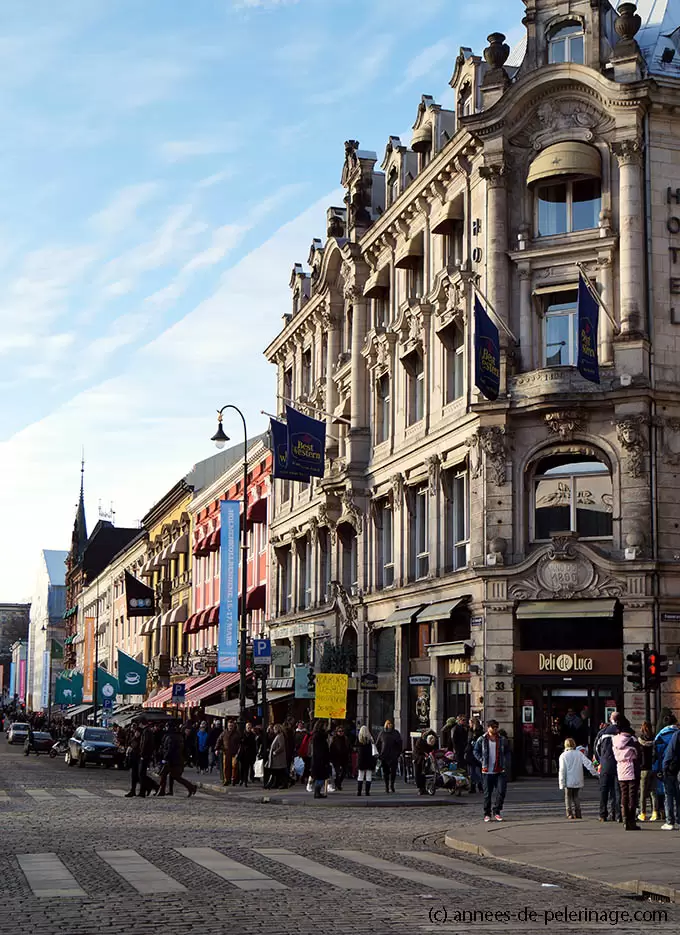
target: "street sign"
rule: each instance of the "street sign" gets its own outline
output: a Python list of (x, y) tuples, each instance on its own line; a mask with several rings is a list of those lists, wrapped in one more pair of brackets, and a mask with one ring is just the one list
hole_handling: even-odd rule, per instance
[(270, 665), (272, 660), (271, 643), (271, 639), (255, 639), (253, 642), (253, 661), (254, 665)]
[(104, 698), (103, 701), (102, 705), (103, 709), (107, 711), (112, 709), (113, 707), (113, 699), (111, 698)]
[(484, 622), (484, 616), (472, 616), (470, 619), (470, 626), (473, 628), (478, 628), (483, 626)]
[(433, 679), (431, 675), (423, 674), (425, 675), (413, 675), (409, 676), (409, 684), (418, 686), (419, 685), (429, 685), (432, 683)]
[(378, 675), (371, 673), (363, 673), (360, 677), (360, 690), (376, 690), (378, 687)]
[(172, 701), (176, 703), (182, 703), (185, 701), (186, 691), (186, 687), (185, 683), (175, 683), (172, 687)]

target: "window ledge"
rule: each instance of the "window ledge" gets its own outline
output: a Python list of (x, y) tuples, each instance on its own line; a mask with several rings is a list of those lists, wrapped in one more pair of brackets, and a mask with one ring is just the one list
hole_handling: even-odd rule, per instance
[(406, 427), (405, 435), (407, 439), (420, 436), (425, 434), (425, 423), (424, 418)]

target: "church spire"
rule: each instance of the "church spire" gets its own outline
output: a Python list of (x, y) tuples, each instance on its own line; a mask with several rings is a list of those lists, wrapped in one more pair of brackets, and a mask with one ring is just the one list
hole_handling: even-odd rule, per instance
[(81, 476), (80, 493), (72, 539), (72, 553), (73, 559), (76, 564), (82, 560), (87, 542), (87, 532), (84, 501), (84, 451), (81, 460)]

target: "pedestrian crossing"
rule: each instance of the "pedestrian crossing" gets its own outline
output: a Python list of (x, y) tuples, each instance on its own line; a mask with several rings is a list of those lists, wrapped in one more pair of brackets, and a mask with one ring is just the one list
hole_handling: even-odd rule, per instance
[[(60, 788), (53, 791), (43, 788), (28, 788), (24, 787), (10, 791), (0, 790), (0, 806), (30, 800), (41, 803), (54, 803), (60, 801), (75, 799), (85, 802), (95, 802), (112, 798), (126, 798), (127, 788), (108, 788), (100, 789), (97, 793), (81, 788)], [(198, 790), (197, 797), (207, 799), (209, 795)], [(184, 799), (184, 793), (174, 796), (174, 798)]]
[[(540, 883), (431, 851), (402, 851), (396, 856), (406, 861), (389, 860), (360, 850), (328, 849), (318, 859), (281, 847), (256, 847), (238, 850), (238, 860), (212, 847), (179, 847), (171, 850), (186, 864), (178, 866), (176, 856), (171, 863), (172, 875), (152, 860), (132, 849), (94, 850), (103, 875), (115, 874), (141, 896), (192, 893), (181, 880), (191, 878), (191, 868), (200, 868), (227, 884), (226, 890), (265, 891), (288, 891), (294, 893), (312, 880), (341, 891), (383, 891), (391, 889), (385, 881), (394, 878), (394, 891), (404, 892), (404, 881), (417, 888), (437, 892), (469, 891), (471, 887), (492, 884), (527, 890), (540, 890)], [(17, 855), (17, 862), (33, 895), (38, 898), (83, 898), (99, 894), (99, 885), (92, 893), (92, 871), (96, 871), (95, 862), (90, 863), (87, 883), (78, 879), (79, 870), (71, 871), (68, 856), (47, 852)], [(348, 871), (335, 866), (340, 861), (350, 865)], [(285, 881), (276, 877), (283, 867)], [(291, 879), (291, 871), (303, 879)], [(165, 863), (165, 854), (159, 862)]]

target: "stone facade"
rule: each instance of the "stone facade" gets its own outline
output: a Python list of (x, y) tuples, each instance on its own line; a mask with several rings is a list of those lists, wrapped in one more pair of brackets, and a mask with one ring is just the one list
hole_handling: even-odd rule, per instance
[[(451, 79), (457, 109), (449, 112), (424, 95), (419, 105), (410, 147), (391, 137), (379, 171), (377, 155), (348, 140), (342, 176), (346, 203), (329, 210), (326, 241), (313, 240), (307, 270), (296, 263), (291, 280), (294, 308), (265, 354), (278, 368), (279, 412), (285, 400), (328, 421), (326, 477), (309, 485), (276, 482), (272, 526), (272, 637), (293, 627), (310, 650), (325, 638), (356, 645), (358, 672), (378, 672), (379, 692), (357, 695), (357, 716), (375, 727), (392, 710), (403, 732), (441, 726), (446, 716), (466, 711), (497, 717), (514, 741), (527, 770), (551, 769), (550, 724), (578, 705), (590, 737), (613, 704), (640, 721), (645, 708), (623, 679), (624, 655), (648, 642), (670, 657), (670, 678), (652, 704), (680, 707), (680, 575), (680, 512), (677, 495), (680, 458), (680, 318), (673, 307), (680, 290), (680, 127), (672, 115), (680, 102), (680, 71), (658, 64), (659, 23), (642, 22), (628, 3), (617, 14), (606, 0), (526, 0), (526, 38), (511, 55), (502, 35), (493, 32), (482, 57), (462, 48)], [(485, 304), (501, 327), (500, 395), (491, 403), (474, 386), (474, 299)], [(588, 382), (578, 373), (576, 294), (581, 271), (602, 297), (598, 338), (600, 384)]]

